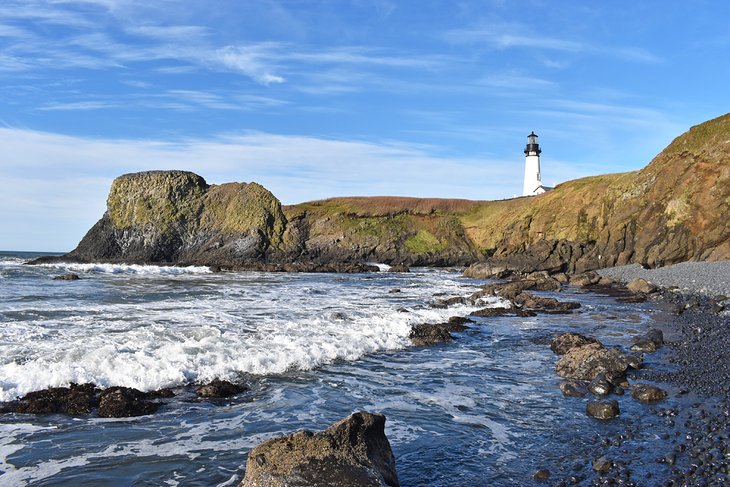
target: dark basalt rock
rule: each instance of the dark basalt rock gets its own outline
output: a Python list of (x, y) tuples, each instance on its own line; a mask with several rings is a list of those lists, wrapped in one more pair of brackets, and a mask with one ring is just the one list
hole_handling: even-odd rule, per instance
[(315, 433), (303, 431), (270, 440), (256, 447), (248, 454), (245, 477), (240, 487), (278, 487), (291, 486), (336, 487), (364, 487), (399, 486), (394, 457), (384, 430), (385, 416), (366, 412), (358, 412), (334, 424), (322, 432)]
[(221, 398), (230, 397), (245, 391), (249, 389), (246, 386), (240, 385), (227, 381), (218, 379), (215, 379), (207, 384), (197, 387), (196, 394), (201, 397), (212, 398)]
[(586, 414), (597, 419), (606, 420), (611, 419), (619, 415), (620, 411), (618, 403), (615, 399), (608, 401), (592, 401), (587, 403), (586, 408)]
[(93, 384), (72, 384), (68, 387), (51, 388), (28, 393), (20, 399), (15, 409), (18, 413), (31, 414), (65, 414), (73, 416), (88, 414), (99, 404), (96, 397), (98, 390)]
[(647, 384), (635, 384), (632, 388), (631, 393), (632, 397), (644, 403), (654, 403), (662, 400), (666, 398), (667, 394), (665, 391), (658, 387)]
[(479, 317), (490, 317), (503, 316), (513, 311), (508, 308), (498, 307), (496, 308), (484, 308), (470, 313), (470, 316)]
[(605, 373), (601, 373), (596, 376), (589, 384), (588, 388), (593, 395), (600, 396), (605, 396), (611, 393), (613, 387), (611, 383), (607, 379)]
[(560, 335), (553, 339), (550, 346), (553, 352), (558, 355), (563, 355), (572, 349), (578, 347), (593, 343), (603, 346), (599, 341), (594, 338), (585, 336), (581, 334), (572, 332), (568, 332)]
[(541, 469), (537, 471), (533, 474), (533, 479), (540, 482), (543, 482), (548, 480), (550, 476), (550, 471), (547, 469)]
[(77, 274), (71, 273), (60, 275), (53, 277), (53, 280), (69, 281), (80, 280), (80, 278)]
[(100, 394), (98, 415), (101, 417), (112, 418), (130, 417), (151, 414), (157, 411), (161, 404), (149, 401), (149, 394), (143, 392), (136, 389), (124, 387), (113, 387), (105, 390)]
[(426, 323), (413, 326), (409, 336), (414, 346), (427, 346), (452, 341), (453, 337), (449, 332), (450, 325), (446, 324), (431, 324)]

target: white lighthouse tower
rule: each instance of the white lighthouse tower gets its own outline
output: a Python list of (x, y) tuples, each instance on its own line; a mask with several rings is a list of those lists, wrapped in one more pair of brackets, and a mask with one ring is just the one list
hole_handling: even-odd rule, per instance
[(540, 165), (540, 156), (541, 150), (537, 141), (538, 137), (533, 131), (528, 137), (528, 142), (524, 151), (525, 155), (525, 168), (523, 190), (523, 196), (534, 196), (545, 192), (550, 189), (542, 185)]

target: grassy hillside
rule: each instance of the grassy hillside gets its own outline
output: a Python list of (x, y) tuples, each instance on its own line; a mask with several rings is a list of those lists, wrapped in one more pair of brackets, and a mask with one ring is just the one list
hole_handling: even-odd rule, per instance
[(574, 245), (586, 269), (635, 262), (655, 266), (686, 260), (717, 260), (730, 258), (730, 230), (728, 226), (730, 199), (730, 113), (695, 127), (676, 139), (646, 167), (639, 171), (590, 177), (567, 182), (540, 196), (497, 201), (478, 201), (410, 198), (336, 198), (286, 207), (284, 211), (288, 220), (304, 222), (307, 230), (306, 245), (315, 250), (339, 248), (342, 252), (355, 251), (361, 256), (414, 262), (452, 258), (458, 254), (474, 256), (508, 256), (524, 252), (542, 242), (563, 241)]

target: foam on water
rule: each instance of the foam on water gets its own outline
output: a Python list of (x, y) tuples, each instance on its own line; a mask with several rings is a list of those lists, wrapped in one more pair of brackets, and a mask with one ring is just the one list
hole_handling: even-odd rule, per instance
[(196, 274), (207, 274), (212, 272), (208, 267), (202, 266), (190, 266), (186, 267), (168, 266), (143, 265), (123, 264), (91, 263), (80, 263), (76, 264), (70, 263), (39, 264), (39, 267), (75, 272), (90, 273), (124, 274), (147, 275), (173, 275)]
[[(293, 370), (308, 370), (339, 360), (354, 361), (367, 354), (409, 346), (408, 336), (413, 324), (446, 321), (450, 316), (467, 314), (477, 308), (464, 305), (441, 310), (424, 305), (437, 292), (466, 295), (472, 289), (457, 279), (445, 279), (442, 274), (426, 272), (417, 277), (367, 275), (342, 277), (247, 273), (222, 275), (209, 273), (207, 268), (183, 268), (94, 264), (76, 264), (53, 267), (90, 273), (81, 282), (100, 294), (97, 300), (84, 301), (63, 296), (57, 300), (41, 299), (0, 303), (0, 318), (7, 323), (0, 331), (0, 401), (9, 401), (34, 390), (90, 382), (103, 387), (126, 386), (148, 391), (220, 378), (235, 380), (242, 374), (278, 374)], [(481, 304), (497, 306), (503, 303), (493, 298)], [(397, 284), (403, 291), (394, 295), (387, 291)], [(60, 287), (72, 293), (75, 285)], [(155, 278), (138, 281), (140, 274)], [(127, 294), (119, 294), (121, 284)]]

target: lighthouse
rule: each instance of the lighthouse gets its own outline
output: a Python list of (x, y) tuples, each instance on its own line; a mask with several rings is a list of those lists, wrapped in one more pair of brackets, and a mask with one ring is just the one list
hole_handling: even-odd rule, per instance
[(540, 163), (540, 156), (541, 150), (537, 141), (538, 137), (534, 132), (527, 136), (528, 142), (524, 151), (525, 155), (525, 168), (523, 190), (523, 196), (532, 196), (544, 193), (550, 189), (542, 185)]

